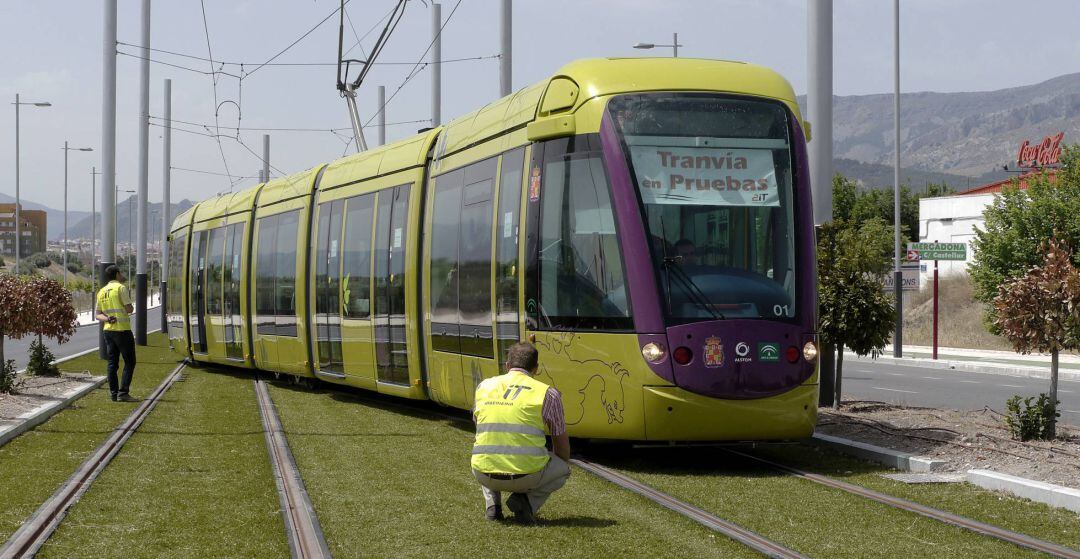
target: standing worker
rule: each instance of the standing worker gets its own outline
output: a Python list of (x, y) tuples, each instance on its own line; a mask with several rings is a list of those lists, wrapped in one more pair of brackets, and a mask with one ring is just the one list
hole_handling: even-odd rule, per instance
[[(130, 318), (133, 308), (130, 291), (123, 283), (126, 279), (115, 264), (105, 268), (104, 276), (107, 283), (98, 293), (96, 298), (98, 312), (96, 318), (103, 326), (108, 362), (107, 371), (110, 396), (113, 401), (129, 402), (134, 400), (129, 394), (129, 389), (136, 364), (136, 353)], [(124, 360), (124, 370), (122, 378), (118, 384), (117, 373), (121, 354)]]
[[(501, 491), (513, 493), (505, 502), (517, 521), (535, 523), (535, 515), (550, 495), (564, 485), (570, 474), (569, 463), (570, 449), (561, 396), (558, 390), (534, 379), (538, 366), (538, 352), (531, 343), (517, 343), (508, 349), (506, 374), (486, 379), (476, 389), (474, 416), (476, 435), (471, 462), (474, 475), (481, 486), (486, 506), (486, 519), (502, 520)], [(545, 445), (547, 433), (551, 435), (553, 451), (549, 452)]]

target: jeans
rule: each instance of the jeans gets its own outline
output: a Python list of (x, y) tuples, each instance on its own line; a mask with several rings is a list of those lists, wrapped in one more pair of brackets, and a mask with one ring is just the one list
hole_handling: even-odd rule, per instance
[[(129, 389), (136, 364), (136, 358), (135, 343), (132, 331), (104, 331), (104, 337), (108, 358), (107, 375), (111, 398), (129, 394)], [(122, 379), (118, 384), (117, 374), (121, 355), (124, 361), (124, 369)]]
[(480, 484), (485, 501), (487, 507), (501, 505), (501, 492), (525, 493), (534, 513), (538, 512), (551, 494), (564, 485), (571, 473), (569, 464), (553, 453), (549, 453), (550, 459), (544, 469), (538, 472), (510, 480), (502, 480), (493, 478), (482, 472), (473, 470), (474, 476)]

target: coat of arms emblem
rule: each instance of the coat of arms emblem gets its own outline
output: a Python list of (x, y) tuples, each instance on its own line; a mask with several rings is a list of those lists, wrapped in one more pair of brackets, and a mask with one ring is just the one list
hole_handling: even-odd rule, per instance
[(711, 336), (705, 340), (704, 347), (704, 363), (706, 367), (711, 368), (721, 367), (724, 362), (724, 353), (721, 339), (715, 336)]

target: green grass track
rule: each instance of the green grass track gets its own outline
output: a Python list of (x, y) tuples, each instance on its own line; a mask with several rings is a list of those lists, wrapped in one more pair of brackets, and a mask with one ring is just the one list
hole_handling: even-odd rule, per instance
[(192, 557), (288, 557), (289, 551), (266, 447), (251, 374), (186, 367), (183, 378), (174, 385), (80, 501), (74, 506), (38, 557), (114, 557), (137, 558)]
[[(6, 541), (17, 528), (45, 501), (136, 407), (137, 403), (116, 403), (109, 400), (106, 383), (34, 429), (14, 439), (0, 448), (0, 542)], [(150, 346), (137, 348), (138, 363), (131, 389), (132, 395), (139, 398), (148, 394), (177, 366), (177, 358), (168, 350), (166, 338), (160, 334), (151, 334), (148, 339)], [(94, 375), (105, 375), (106, 362), (91, 354), (60, 364), (61, 369), (67, 371), (89, 371)]]
[(851, 458), (829, 450), (813, 446), (777, 446), (764, 447), (754, 452), (762, 457), (805, 470), (825, 475), (942, 510), (1076, 549), (1080, 549), (1080, 516), (1068, 510), (1009, 496), (1004, 493), (986, 490), (967, 483), (929, 484), (907, 484), (881, 477), (886, 470), (881, 466)]
[(568, 483), (550, 499), (541, 512), (541, 526), (530, 527), (489, 522), (483, 518), (483, 499), (468, 465), (473, 433), (461, 424), (371, 401), (360, 402), (348, 393), (320, 390), (313, 392), (276, 384), (269, 386), (294, 455), (335, 559), (358, 557), (759, 557), (754, 551), (575, 467)]
[[(1036, 552), (868, 500), (864, 498), (826, 487), (773, 470), (762, 464), (710, 447), (668, 447), (609, 453), (592, 459), (616, 468), (640, 481), (761, 534), (811, 557), (847, 558), (882, 557), (1017, 558), (1043, 556)], [(940, 485), (925, 490), (939, 490)]]

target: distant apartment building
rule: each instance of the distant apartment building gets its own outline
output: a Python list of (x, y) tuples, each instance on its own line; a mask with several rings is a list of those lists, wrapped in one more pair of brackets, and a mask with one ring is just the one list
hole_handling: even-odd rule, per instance
[[(36, 253), (46, 251), (47, 237), (47, 212), (40, 210), (34, 210), (20, 209), (19, 216), (22, 222), (19, 233), (22, 238), (19, 250), (21, 258)], [(15, 252), (15, 219), (16, 205), (12, 203), (0, 203), (0, 254), (13, 256)]]
[[(973, 242), (977, 229), (982, 229), (984, 224), (983, 214), (986, 208), (994, 203), (994, 197), (1015, 180), (1021, 190), (1028, 188), (1027, 177), (1046, 168), (1052, 168), (1057, 165), (1064, 134), (1060, 133), (1046, 138), (1034, 145), (1025, 140), (1021, 145), (1014, 166), (1022, 172), (1016, 177), (979, 186), (947, 196), (920, 199), (919, 207), (919, 242), (967, 243), (966, 261), (939, 261), (939, 271), (942, 276), (968, 274), (968, 267), (974, 257)], [(922, 285), (932, 285), (933, 261), (921, 263)]]

